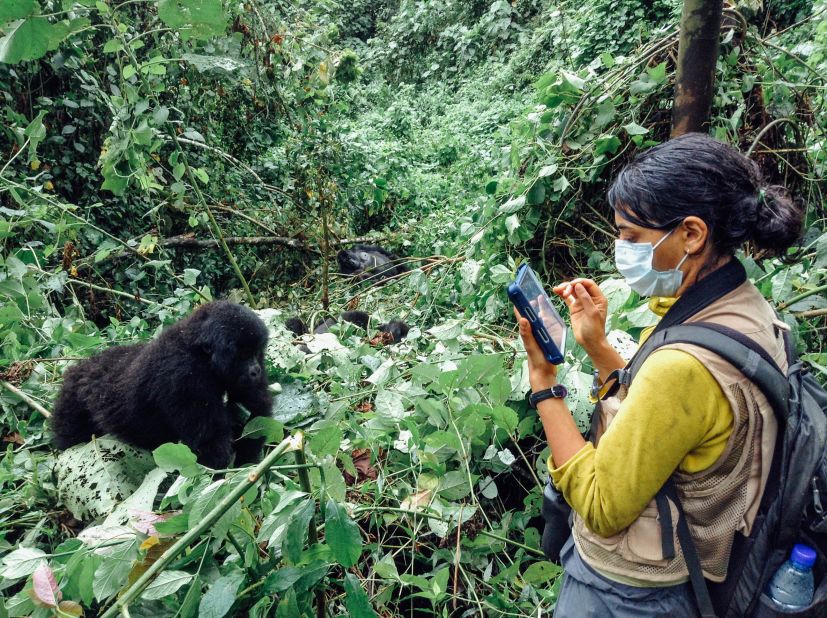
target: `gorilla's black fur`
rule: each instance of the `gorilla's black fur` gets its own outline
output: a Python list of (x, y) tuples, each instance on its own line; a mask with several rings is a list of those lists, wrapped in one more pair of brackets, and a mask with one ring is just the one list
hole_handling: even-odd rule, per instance
[[(397, 343), (406, 337), (410, 327), (403, 321), (395, 320), (378, 326), (377, 331), (384, 333), (390, 333), (391, 343)], [(370, 315), (362, 311), (347, 311), (340, 314), (339, 318), (343, 321), (353, 324), (368, 332)], [(298, 337), (309, 332), (308, 328), (300, 318), (292, 317), (285, 321), (285, 327)], [(337, 323), (337, 318), (329, 317), (322, 322), (313, 330), (314, 334), (327, 333), (332, 326)], [(300, 346), (303, 351), (308, 351), (305, 346)]]
[(353, 276), (358, 280), (364, 280), (372, 282), (381, 282), (408, 271), (407, 265), (399, 263), (399, 258), (382, 247), (358, 244), (349, 249), (342, 250), (338, 253), (337, 258), (341, 273)]
[[(213, 468), (223, 468), (229, 465), (234, 449), (233, 439), (240, 434), (243, 423), (237, 404), (241, 404), (254, 416), (270, 416), (272, 404), (264, 364), (264, 350), (268, 336), (266, 325), (250, 309), (225, 301), (216, 301), (200, 307), (187, 318), (167, 328), (152, 342), (112, 348), (78, 363), (65, 372), (63, 386), (55, 405), (51, 423), (55, 445), (62, 449), (89, 440), (91, 436), (109, 433), (135, 446), (151, 449), (164, 443), (181, 441), (195, 452), (200, 463)], [(246, 463), (258, 457), (262, 444), (261, 439), (243, 439), (236, 446), (236, 463)]]
[(407, 337), (410, 328), (408, 324), (400, 320), (393, 320), (389, 322), (378, 326), (380, 332), (389, 334), (391, 339), (391, 343), (397, 343)]

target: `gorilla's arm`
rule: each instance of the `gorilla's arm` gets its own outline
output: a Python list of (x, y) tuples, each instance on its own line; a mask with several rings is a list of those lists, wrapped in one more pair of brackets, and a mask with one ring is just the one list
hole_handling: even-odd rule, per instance
[(253, 462), (257, 460), (264, 443), (264, 438), (245, 438), (239, 439), (245, 423), (241, 422), (242, 412), (238, 408), (239, 403), (251, 413), (247, 422), (256, 416), (270, 417), (272, 413), (272, 397), (265, 381), (253, 388), (232, 394), (228, 402), (228, 409), (235, 422), (236, 454), (235, 465), (241, 465)]
[(185, 444), (197, 455), (199, 463), (214, 469), (222, 469), (229, 465), (233, 450), (231, 422), (220, 398), (206, 397), (201, 401), (189, 401), (182, 405), (175, 407), (179, 413), (168, 415), (167, 422)]

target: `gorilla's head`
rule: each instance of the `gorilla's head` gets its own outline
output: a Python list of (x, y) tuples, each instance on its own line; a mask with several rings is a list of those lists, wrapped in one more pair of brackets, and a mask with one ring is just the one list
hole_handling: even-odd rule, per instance
[(284, 324), (286, 329), (298, 337), (308, 332), (307, 328), (303, 321), (299, 317), (295, 316), (287, 319)]
[(226, 301), (215, 301), (201, 307), (187, 320), (195, 331), (194, 336), (196, 344), (209, 358), (209, 362), (213, 371), (222, 381), (228, 390), (246, 389), (255, 387), (266, 381), (264, 362), (264, 351), (268, 337), (267, 328), (260, 318), (248, 308)]
[(340, 251), (337, 256), (337, 260), (340, 268), (340, 272), (344, 274), (356, 274), (383, 265), (388, 264), (391, 260), (385, 255), (376, 251), (371, 251), (357, 245), (353, 248)]
[(407, 336), (410, 328), (408, 324), (400, 320), (394, 320), (384, 324), (381, 324), (378, 328), (379, 331), (390, 335), (391, 343), (398, 343)]

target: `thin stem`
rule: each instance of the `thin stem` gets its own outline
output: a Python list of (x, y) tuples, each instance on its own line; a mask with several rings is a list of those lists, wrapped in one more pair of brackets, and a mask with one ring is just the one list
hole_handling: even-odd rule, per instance
[(804, 299), (816, 294), (827, 291), (827, 284), (818, 286), (807, 291), (799, 294), (784, 302), (778, 305), (778, 309), (784, 309)]
[(184, 160), (186, 174), (202, 206), (206, 211), (211, 225), (219, 243), (220, 244), (244, 290), (251, 308), (255, 306), (255, 300), (249, 287), (248, 283), (241, 270), (236, 260), (234, 255), (225, 241), (223, 233), (215, 218), (211, 209), (207, 203), (189, 164), (187, 157), (180, 145), (177, 135), (172, 130), (171, 134), (179, 154)]
[[(312, 496), (312, 488), (308, 472), (306, 459), (303, 448), (297, 449), (294, 453), (299, 481), (303, 491)], [(325, 618), (325, 592), (321, 587), (317, 587), (315, 591), (316, 601), (316, 612), (317, 618)], [(318, 543), (318, 534), (315, 517), (315, 507), (309, 523), (308, 534), (308, 539), (311, 546)]]
[(28, 405), (46, 418), (50, 418), (51, 414), (47, 409), (37, 402), (24, 392), (5, 380), (0, 381), (0, 386), (13, 393)]

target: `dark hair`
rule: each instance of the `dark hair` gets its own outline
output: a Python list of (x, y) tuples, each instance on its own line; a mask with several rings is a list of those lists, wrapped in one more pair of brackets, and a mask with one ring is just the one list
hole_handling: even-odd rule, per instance
[(609, 203), (620, 215), (637, 225), (653, 229), (670, 229), (689, 216), (697, 216), (707, 224), (715, 255), (730, 255), (745, 242), (752, 241), (757, 248), (776, 254), (782, 253), (797, 241), (801, 233), (804, 213), (782, 186), (765, 184), (757, 164), (739, 152), (736, 148), (700, 133), (687, 133), (641, 153), (619, 173), (608, 192)]

